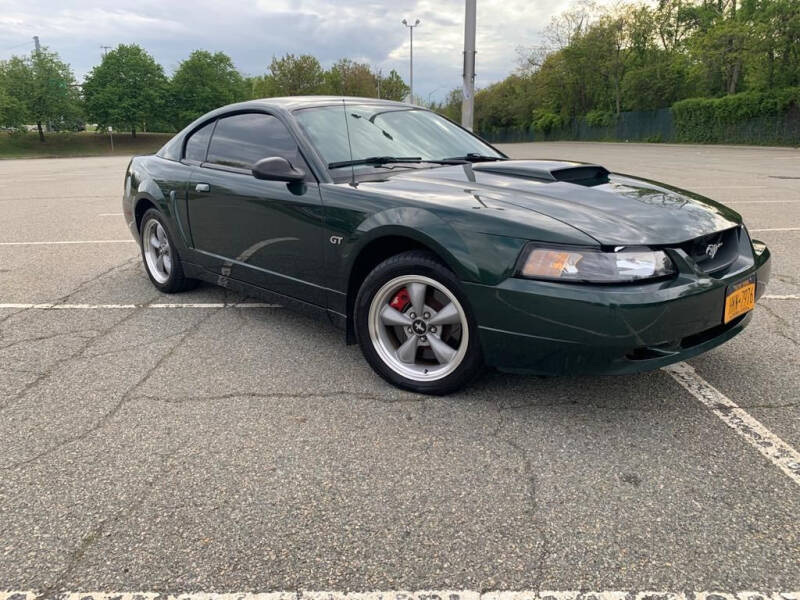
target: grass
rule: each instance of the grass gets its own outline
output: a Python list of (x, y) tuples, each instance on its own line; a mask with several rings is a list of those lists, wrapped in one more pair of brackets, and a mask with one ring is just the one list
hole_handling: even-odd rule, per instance
[(167, 133), (137, 133), (135, 138), (129, 133), (113, 133), (114, 149), (112, 152), (108, 133), (83, 132), (75, 133), (45, 133), (45, 142), (39, 142), (38, 133), (16, 133), (0, 132), (0, 159), (68, 157), (146, 154), (155, 152), (175, 134)]

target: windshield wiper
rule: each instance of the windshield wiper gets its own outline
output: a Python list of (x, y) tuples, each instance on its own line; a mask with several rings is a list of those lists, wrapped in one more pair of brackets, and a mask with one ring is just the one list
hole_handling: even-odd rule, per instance
[(374, 156), (365, 158), (342, 161), (328, 163), (328, 168), (333, 169), (343, 167), (359, 165), (382, 165), (392, 163), (415, 163), (422, 162), (422, 157), (404, 157), (382, 156)]
[(508, 159), (501, 157), (484, 155), (477, 153), (467, 153), (466, 155), (462, 156), (444, 158), (437, 161), (429, 161), (432, 162), (453, 163), (455, 164), (467, 162), (471, 163), (495, 161), (503, 161)]

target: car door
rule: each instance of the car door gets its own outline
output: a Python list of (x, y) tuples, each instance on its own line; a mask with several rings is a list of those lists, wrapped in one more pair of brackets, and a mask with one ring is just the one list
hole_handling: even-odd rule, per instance
[[(291, 297), (322, 306), (326, 304), (322, 255), (324, 226), (319, 187), (305, 162), (291, 133), (277, 117), (266, 113), (250, 112), (220, 117), (214, 126), (205, 160), (194, 168), (188, 191), (188, 213), (193, 247), (206, 257), (208, 265), (222, 276), (244, 281)], [(307, 175), (303, 182), (293, 183), (258, 180), (252, 174), (252, 167), (258, 160), (275, 156), (286, 158), (292, 165), (305, 171)]]

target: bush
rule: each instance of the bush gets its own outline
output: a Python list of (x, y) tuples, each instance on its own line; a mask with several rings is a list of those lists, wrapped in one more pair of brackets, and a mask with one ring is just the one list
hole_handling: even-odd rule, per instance
[(612, 112), (598, 109), (595, 109), (588, 112), (585, 116), (585, 120), (588, 125), (592, 127), (608, 127), (614, 124), (616, 117)]
[(736, 125), (756, 119), (773, 118), (786, 112), (794, 105), (800, 105), (800, 89), (796, 87), (767, 92), (747, 92), (716, 98), (691, 98), (674, 103), (671, 108), (674, 121), (677, 140), (685, 142), (737, 142)]
[(565, 124), (564, 119), (559, 115), (550, 111), (537, 109), (533, 111), (533, 118), (531, 126), (536, 131), (542, 132), (546, 135), (554, 130), (563, 128)]

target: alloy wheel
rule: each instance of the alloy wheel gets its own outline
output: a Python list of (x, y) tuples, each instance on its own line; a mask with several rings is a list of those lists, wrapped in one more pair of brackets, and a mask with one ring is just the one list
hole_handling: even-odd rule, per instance
[(469, 343), (469, 329), (465, 311), (453, 293), (437, 280), (417, 275), (403, 275), (392, 279), (383, 285), (374, 296), (370, 305), (368, 320), (370, 340), (383, 362), (399, 375), (417, 381), (434, 381), (445, 377), (453, 372), (463, 361)]
[(169, 279), (172, 268), (172, 254), (168, 238), (165, 230), (162, 224), (156, 219), (151, 219), (144, 225), (142, 236), (142, 241), (145, 258), (148, 270), (154, 279), (160, 284), (165, 284)]

